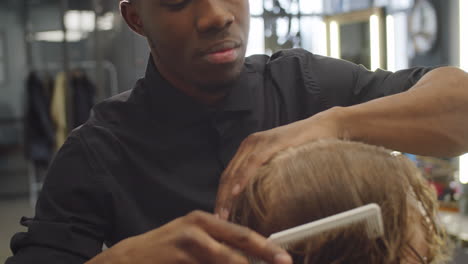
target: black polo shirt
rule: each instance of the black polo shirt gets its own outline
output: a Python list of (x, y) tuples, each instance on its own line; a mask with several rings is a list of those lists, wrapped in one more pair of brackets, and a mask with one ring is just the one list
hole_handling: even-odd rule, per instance
[(28, 231), (14, 236), (11, 246), (15, 256), (7, 260), (7, 264), (40, 263), (82, 263), (99, 253), (104, 242), (109, 247), (128, 237), (144, 233), (196, 209), (212, 212), (214, 205), (220, 175), (235, 153), (241, 141), (254, 132), (262, 131), (304, 119), (334, 106), (349, 106), (407, 90), (421, 78), (429, 69), (415, 68), (394, 73), (379, 70), (373, 73), (363, 67), (348, 62), (315, 55), (302, 49), (280, 51), (272, 56), (254, 56), (247, 58), (240, 79), (233, 85), (225, 101), (217, 108), (210, 108), (200, 104), (171, 86), (159, 73), (150, 58), (145, 77), (138, 81), (134, 89), (114, 97), (95, 106), (92, 117), (84, 126), (73, 131), (51, 165), (36, 207), (36, 216), (32, 219), (23, 219), (22, 224), (28, 227)]

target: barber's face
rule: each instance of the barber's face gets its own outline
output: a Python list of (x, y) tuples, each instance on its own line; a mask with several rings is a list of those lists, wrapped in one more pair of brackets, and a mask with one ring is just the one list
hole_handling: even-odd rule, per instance
[(221, 86), (237, 78), (243, 65), (248, 37), (249, 25), (249, 7), (248, 0), (137, 0), (139, 18), (141, 19), (141, 33), (146, 36), (150, 43), (153, 55), (158, 67), (163, 71), (169, 72), (177, 78), (189, 84), (212, 89), (216, 86)]

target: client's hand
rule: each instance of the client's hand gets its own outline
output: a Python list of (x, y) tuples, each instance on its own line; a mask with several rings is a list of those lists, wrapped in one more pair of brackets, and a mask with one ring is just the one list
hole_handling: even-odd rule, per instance
[(240, 146), (237, 152), (223, 173), (220, 180), (220, 184), (217, 196), (215, 212), (223, 219), (228, 219), (230, 212), (233, 199), (243, 190), (252, 176), (256, 173), (257, 169), (270, 160), (274, 154), (289, 147), (297, 146), (315, 140), (329, 138), (342, 138), (344, 134), (339, 126), (340, 108), (336, 107), (323, 112), (301, 121), (266, 131), (253, 134), (246, 138)]
[(116, 264), (160, 264), (182, 263), (193, 264), (227, 263), (238, 264), (248, 264), (246, 257), (241, 255), (236, 249), (263, 260), (268, 263), (283, 264), (292, 264), (292, 260), (286, 251), (269, 242), (263, 237), (247, 228), (236, 225), (220, 219), (211, 214), (200, 212), (193, 212), (186, 216), (175, 220), (162, 227), (141, 235), (124, 240), (113, 247), (107, 250), (85, 264), (105, 264), (109, 263)]

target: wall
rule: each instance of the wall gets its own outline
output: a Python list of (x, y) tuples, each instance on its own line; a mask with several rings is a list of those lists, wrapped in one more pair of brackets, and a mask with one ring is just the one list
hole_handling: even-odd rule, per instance
[(144, 76), (150, 52), (146, 40), (130, 30), (118, 12), (118, 5), (116, 4), (115, 16), (116, 20), (115, 27), (112, 38), (108, 38), (106, 43), (103, 43), (103, 55), (105, 59), (111, 62), (116, 66), (118, 74), (119, 90), (121, 92), (132, 88), (138, 79)]
[(7, 74), (7, 80), (4, 84), (0, 85), (0, 178), (0, 196), (27, 193), (28, 187), (27, 166), (25, 162), (21, 151), (16, 147), (10, 149), (11, 146), (18, 146), (18, 143), (22, 141), (22, 123), (19, 119), (23, 116), (24, 86), (24, 81), (26, 77), (28, 68), (26, 62), (24, 36), (24, 30), (20, 1), (14, 0), (4, 0), (0, 6), (0, 31), (2, 31), (5, 37)]
[(0, 5), (0, 32), (3, 32), (6, 42), (6, 66), (7, 64), (6, 74), (7, 78), (6, 83), (0, 85), (0, 103), (2, 111), (0, 111), (0, 118), (20, 118), (23, 114), (23, 85), (26, 74), (27, 65), (24, 51), (25, 47), (24, 42), (24, 33), (21, 16), (21, 10), (19, 6), (19, 1), (9, 1)]

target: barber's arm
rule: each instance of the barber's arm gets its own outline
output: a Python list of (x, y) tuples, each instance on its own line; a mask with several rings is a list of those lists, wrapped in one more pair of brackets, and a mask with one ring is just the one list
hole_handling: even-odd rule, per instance
[(351, 139), (384, 146), (401, 151), (414, 154), (446, 157), (455, 156), (468, 152), (468, 73), (453, 67), (441, 67), (433, 70), (426, 74), (411, 89), (406, 92), (374, 100), (367, 103), (337, 110), (342, 125), (341, 130)]
[(400, 151), (422, 155), (443, 156), (455, 156), (468, 151), (468, 74), (460, 69), (452, 67), (441, 67), (428, 72), (415, 84), (408, 91), (380, 98), (364, 103), (346, 107), (335, 107), (304, 120), (267, 131), (254, 134), (247, 138), (241, 145), (238, 151), (223, 174), (217, 200), (216, 211), (223, 217), (227, 217), (232, 198), (240, 192), (257, 168), (267, 161), (277, 152), (288, 147), (303, 144), (310, 141), (327, 138), (337, 138), (354, 140), (383, 146)]

